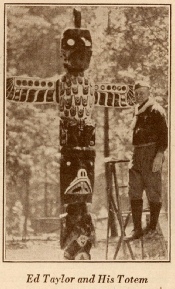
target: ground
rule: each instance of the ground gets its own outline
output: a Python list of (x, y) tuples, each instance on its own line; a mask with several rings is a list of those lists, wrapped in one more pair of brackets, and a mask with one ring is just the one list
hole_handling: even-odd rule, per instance
[[(6, 241), (5, 253), (5, 260), (8, 261), (59, 261), (63, 260), (63, 252), (60, 248), (59, 241), (59, 232), (51, 234), (44, 234), (36, 236), (31, 237), (25, 241), (23, 241), (18, 238), (11, 240)], [(160, 228), (159, 233), (153, 239), (149, 239), (143, 238), (143, 244), (140, 240), (136, 240), (130, 243), (134, 256), (136, 260), (151, 261), (168, 261), (169, 256), (168, 251), (168, 232), (167, 219), (163, 213), (160, 217)], [(106, 250), (107, 223), (105, 219), (104, 220), (96, 222), (96, 241), (91, 251), (91, 261), (113, 260), (114, 255), (119, 237), (109, 238), (108, 253)], [(129, 251), (124, 244), (120, 249), (118, 254), (115, 261), (129, 260), (128, 261), (132, 260)], [(129, 225), (126, 232), (130, 230), (131, 226)]]

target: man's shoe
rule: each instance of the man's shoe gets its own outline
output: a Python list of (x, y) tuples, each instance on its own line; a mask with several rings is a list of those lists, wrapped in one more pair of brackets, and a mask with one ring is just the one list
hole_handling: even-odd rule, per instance
[(150, 223), (143, 229), (143, 233), (146, 238), (149, 239), (154, 238), (157, 233), (156, 228), (158, 221), (160, 211), (161, 207), (162, 204), (160, 203), (154, 203), (150, 202)]
[(143, 236), (143, 232), (140, 228), (140, 230), (132, 230), (131, 234), (128, 236), (126, 236), (122, 239), (125, 241), (130, 241), (138, 239)]
[(149, 231), (145, 236), (146, 239), (151, 239), (155, 238), (158, 234), (157, 230), (155, 229), (150, 229)]
[(142, 216), (143, 200), (141, 199), (137, 199), (135, 200), (131, 200), (131, 207), (132, 217), (134, 228), (134, 229), (129, 236), (126, 236), (122, 239), (125, 241), (131, 241), (137, 239), (139, 239), (143, 234), (142, 228), (142, 224), (141, 220)]

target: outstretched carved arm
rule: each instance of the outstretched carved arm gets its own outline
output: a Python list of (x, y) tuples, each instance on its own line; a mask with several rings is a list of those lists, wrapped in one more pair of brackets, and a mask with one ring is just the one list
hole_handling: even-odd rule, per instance
[(95, 105), (98, 106), (112, 107), (119, 108), (129, 108), (129, 107), (134, 105), (135, 101), (134, 93), (134, 89), (133, 85), (129, 85), (116, 83), (97, 83), (95, 86), (95, 90), (94, 94), (95, 98)]
[(16, 77), (9, 77), (8, 79), (7, 77), (6, 88), (6, 98), (11, 101), (17, 102), (42, 104), (53, 103), (59, 103), (59, 95), (58, 91), (59, 85), (59, 79), (57, 82), (45, 79), (30, 78)]

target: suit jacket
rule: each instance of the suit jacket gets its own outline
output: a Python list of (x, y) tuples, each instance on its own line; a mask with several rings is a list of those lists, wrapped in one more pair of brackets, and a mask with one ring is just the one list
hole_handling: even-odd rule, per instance
[(157, 147), (157, 151), (163, 151), (167, 148), (168, 144), (168, 130), (166, 121), (166, 117), (164, 109), (156, 102), (149, 99), (143, 106), (138, 107), (138, 111), (137, 112), (135, 125), (133, 131), (133, 145), (140, 145), (155, 142)]

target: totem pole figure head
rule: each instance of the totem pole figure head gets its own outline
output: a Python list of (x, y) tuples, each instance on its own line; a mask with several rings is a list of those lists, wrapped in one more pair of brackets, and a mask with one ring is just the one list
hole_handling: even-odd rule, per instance
[(74, 20), (75, 28), (65, 30), (63, 33), (61, 41), (61, 55), (63, 56), (64, 62), (64, 66), (68, 71), (69, 72), (73, 73), (74, 72), (82, 72), (87, 69), (88, 69), (92, 54), (92, 41), (91, 37), (90, 32), (89, 30), (80, 28), (81, 26), (81, 13), (78, 11), (74, 9)]

